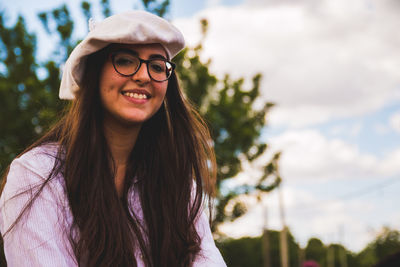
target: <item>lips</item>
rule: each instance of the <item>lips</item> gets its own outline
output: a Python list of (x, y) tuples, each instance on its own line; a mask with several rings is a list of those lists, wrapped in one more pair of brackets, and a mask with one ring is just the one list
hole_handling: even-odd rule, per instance
[(145, 90), (124, 90), (120, 92), (122, 93), (121, 94), (128, 97), (141, 100), (148, 99), (150, 99), (152, 95)]

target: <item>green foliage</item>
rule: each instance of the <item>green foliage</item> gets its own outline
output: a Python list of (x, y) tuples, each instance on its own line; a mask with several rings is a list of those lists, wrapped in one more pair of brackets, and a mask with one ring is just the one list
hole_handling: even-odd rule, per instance
[[(63, 62), (67, 57), (75, 46), (77, 44), (72, 39), (72, 35), (74, 28), (74, 24), (68, 8), (65, 4), (51, 11), (43, 12), (39, 13), (39, 18), (41, 21), (48, 34), (53, 36), (55, 35), (59, 37), (59, 42), (58, 47), (56, 51), (59, 57), (58, 59), (59, 63)], [(84, 16), (90, 16), (90, 4), (87, 2), (83, 2), (81, 6)]]
[(343, 245), (339, 244), (332, 244), (327, 248), (333, 250), (333, 254), (334, 258), (333, 263), (333, 267), (342, 267), (343, 265), (343, 261), (347, 261), (347, 266), (357, 266), (358, 264), (357, 260), (353, 254), (354, 253), (349, 252)]
[[(265, 116), (274, 103), (265, 102), (259, 110), (254, 108), (256, 100), (260, 100), (260, 90), (261, 74), (254, 75), (251, 88), (244, 88), (244, 78), (234, 80), (227, 73), (221, 80), (209, 72), (210, 60), (203, 62), (200, 57), (203, 48), (202, 43), (207, 34), (208, 24), (207, 20), (201, 20), (200, 24), (203, 35), (198, 46), (185, 48), (174, 60), (177, 64), (177, 69), (181, 84), (187, 96), (199, 110), (208, 123), (210, 128), (217, 157), (217, 185), (220, 189), (223, 181), (235, 177), (242, 169), (241, 157), (250, 162), (254, 160), (267, 150), (267, 144), (259, 140), (262, 128), (266, 125)], [(257, 192), (260, 197), (262, 193), (269, 192), (278, 186), (281, 180), (278, 170), (278, 165), (280, 153), (276, 153), (269, 162), (266, 162), (263, 174), (259, 177), (254, 177), (256, 184), (237, 187), (223, 194), (219, 190), (217, 198), (216, 215), (212, 226), (213, 231), (218, 231), (217, 225), (225, 221), (231, 221), (245, 214), (247, 210), (246, 205), (238, 200), (237, 196)], [(232, 212), (227, 212), (227, 205), (233, 201), (233, 208)]]
[(382, 231), (375, 240), (373, 244), (371, 245), (374, 247), (378, 259), (382, 259), (400, 250), (400, 232), (392, 230), (388, 227), (384, 227)]
[(325, 265), (326, 261), (327, 250), (323, 243), (320, 239), (314, 238), (309, 239), (309, 240), (305, 249), (305, 259), (308, 260), (313, 260), (317, 262), (321, 265)]
[(334, 267), (341, 267), (344, 257), (347, 262), (347, 266), (356, 267), (370, 267), (389, 256), (400, 251), (400, 232), (386, 227), (382, 229), (381, 233), (377, 235), (376, 239), (370, 243), (360, 252), (356, 254), (347, 250), (346, 248), (339, 244), (332, 244), (329, 246), (324, 245), (321, 240), (314, 238), (310, 239), (305, 249), (305, 256), (306, 260), (314, 260), (322, 266), (327, 266), (327, 257), (329, 249), (333, 250)]
[(164, 0), (160, 1), (154, 0), (142, 0), (143, 3), (146, 10), (153, 13), (158, 15), (162, 17), (166, 15), (168, 13), (170, 2), (169, 0)]
[(2, 69), (0, 73), (0, 110), (1, 114), (0, 119), (1, 130), (0, 149), (0, 170), (3, 170), (18, 153), (37, 136), (39, 131), (36, 127), (42, 122), (43, 118), (40, 114), (40, 110), (41, 106), (40, 101), (45, 93), (41, 91), (41, 84), (35, 72), (38, 66), (34, 58), (36, 47), (36, 38), (33, 34), (29, 34), (26, 29), (25, 21), (22, 17), (18, 17), (16, 24), (8, 29), (5, 25), (4, 14), (0, 12), (0, 57)]
[(227, 266), (236, 267), (253, 267), (262, 266), (263, 259), (262, 257), (261, 242), (261, 238), (252, 238), (246, 237), (239, 239), (233, 239), (227, 240), (223, 242), (218, 242), (217, 245), (221, 252), (226, 262)]
[(358, 262), (353, 254), (340, 244), (332, 244), (328, 246), (324, 245), (320, 239), (314, 238), (310, 238), (305, 249), (305, 260), (313, 260), (321, 266), (328, 266), (328, 254), (332, 252), (333, 262), (333, 267), (339, 267), (343, 266), (343, 261), (347, 261), (347, 266), (354, 266), (354, 267), (358, 266)]
[[(27, 31), (24, 19), (20, 16), (14, 26), (5, 27), (4, 14), (0, 14), (0, 38), (1, 50), (0, 63), (3, 68), (0, 75), (0, 99), (1, 113), (0, 122), (2, 126), (0, 141), (0, 172), (2, 173), (9, 164), (13, 158), (36, 139), (57, 120), (58, 116), (64, 108), (65, 104), (58, 99), (58, 93), (60, 72), (59, 66), (77, 43), (72, 39), (73, 27), (73, 22), (66, 4), (51, 11), (39, 13), (39, 18), (48, 34), (57, 37), (59, 41), (53, 59), (45, 62), (38, 62), (36, 55), (36, 35)], [(82, 4), (84, 14), (89, 15), (90, 4)], [(41, 79), (37, 74), (41, 72)]]
[[(340, 267), (345, 266), (344, 259), (348, 267), (370, 267), (391, 255), (400, 252), (400, 232), (389, 228), (384, 228), (378, 236), (360, 252), (356, 254), (346, 249), (343, 245), (335, 244), (325, 245), (320, 239), (314, 238), (310, 238), (306, 246), (302, 260), (313, 260), (323, 267), (328, 266), (328, 252), (333, 253), (333, 263), (332, 267)], [(262, 237), (249, 238), (248, 237), (237, 239), (221, 239), (216, 243), (222, 254), (228, 266), (240, 267), (245, 266), (263, 266)], [(280, 244), (279, 231), (268, 231), (270, 250), (270, 260), (271, 266), (281, 266), (280, 257)], [(289, 252), (289, 266), (299, 266), (300, 254), (300, 247), (289, 232), (288, 236)]]
[[(0, 148), (0, 172), (2, 174), (13, 158), (36, 139), (58, 119), (66, 104), (58, 99), (58, 93), (60, 81), (60, 66), (78, 42), (73, 39), (74, 22), (66, 5), (62, 5), (54, 10), (41, 12), (38, 16), (45, 30), (50, 36), (58, 38), (58, 43), (51, 60), (41, 63), (36, 59), (36, 35), (27, 31), (24, 19), (20, 16), (14, 26), (5, 27), (4, 13), (0, 13), (0, 103), (1, 112), (0, 121), (1, 125)], [(91, 16), (91, 6), (89, 2), (82, 2), (81, 6), (83, 15), (87, 18)], [(102, 10), (105, 15), (110, 13), (108, 0), (102, 0)], [(40, 71), (43, 75), (40, 80), (38, 76)]]
[[(237, 239), (227, 239), (216, 243), (222, 254), (228, 266), (233, 267), (250, 267), (263, 266), (262, 243), (262, 237), (257, 237), (253, 238), (247, 237)], [(268, 231), (270, 247), (270, 257), (271, 266), (281, 266), (280, 251), (280, 232), (276, 231)], [(299, 266), (299, 259), (298, 255), (299, 251), (299, 246), (294, 240), (293, 236), (289, 233), (288, 235), (289, 255), (289, 260), (290, 266)]]
[(89, 2), (85, 1), (84, 0), (81, 4), (81, 8), (86, 19), (86, 21), (90, 21), (89, 20), (92, 16), (91, 8), (91, 4)]
[(111, 16), (111, 12), (109, 0), (101, 0), (102, 12), (105, 17)]
[(377, 236), (375, 240), (368, 244), (366, 248), (360, 252), (357, 256), (359, 262), (361, 267), (368, 267), (382, 260), (388, 256), (400, 251), (400, 232), (396, 230), (391, 229), (387, 227), (384, 227), (381, 232)]

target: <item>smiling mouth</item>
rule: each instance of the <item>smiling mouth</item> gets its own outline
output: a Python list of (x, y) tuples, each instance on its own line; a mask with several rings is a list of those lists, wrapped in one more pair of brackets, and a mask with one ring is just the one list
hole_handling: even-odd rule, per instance
[(127, 96), (131, 98), (140, 99), (149, 99), (151, 96), (147, 94), (143, 93), (131, 92), (127, 91), (123, 92), (125, 91), (121, 92), (122, 95)]

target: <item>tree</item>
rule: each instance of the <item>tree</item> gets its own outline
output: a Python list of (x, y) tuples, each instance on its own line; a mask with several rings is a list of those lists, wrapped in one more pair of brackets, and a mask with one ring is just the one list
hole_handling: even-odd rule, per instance
[(347, 266), (355, 267), (359, 264), (356, 259), (354, 254), (347, 250), (343, 245), (339, 244), (330, 244), (329, 248), (327, 249), (332, 249), (333, 251), (334, 258), (333, 265), (335, 267), (340, 267), (344, 266), (342, 260), (346, 260)]
[[(60, 66), (77, 42), (72, 39), (73, 27), (73, 22), (66, 4), (51, 11), (39, 13), (39, 17), (47, 32), (59, 37), (59, 43), (52, 59), (45, 62), (38, 62), (36, 55), (36, 35), (27, 31), (23, 17), (19, 16), (15, 25), (7, 27), (4, 12), (0, 14), (0, 45), (2, 53), (0, 53), (0, 106), (1, 112), (0, 121), (1, 125), (0, 146), (0, 173), (3, 173), (14, 157), (20, 153), (54, 123), (58, 116), (63, 110), (67, 103), (58, 99), (58, 93), (60, 81)], [(85, 15), (90, 15), (90, 4), (82, 2), (82, 10)], [(40, 80), (38, 72), (44, 77)]]
[[(59, 76), (59, 68), (78, 41), (73, 39), (74, 24), (66, 4), (53, 10), (40, 13), (39, 18), (47, 32), (54, 37), (58, 35), (58, 44), (52, 60), (42, 63), (38, 62), (35, 53), (36, 42), (35, 35), (26, 31), (24, 21), (21, 16), (16, 25), (9, 28), (5, 26), (1, 15), (1, 38), (0, 43), (5, 53), (0, 54), (4, 69), (0, 74), (0, 92), (2, 113), (0, 121), (3, 130), (0, 139), (0, 172), (4, 170), (11, 160), (51, 125), (66, 105), (63, 101), (58, 100)], [(266, 122), (265, 118), (267, 113), (274, 104), (266, 102), (260, 109), (254, 109), (254, 103), (260, 96), (261, 74), (254, 75), (251, 89), (243, 89), (244, 79), (231, 79), (228, 73), (222, 80), (210, 73), (208, 68), (211, 61), (203, 63), (200, 59), (202, 43), (185, 49), (175, 58), (179, 77), (187, 96), (198, 108), (209, 124), (217, 157), (218, 169), (217, 185), (219, 189), (223, 181), (236, 176), (241, 170), (242, 163), (239, 158), (252, 162), (267, 150), (267, 144), (259, 139), (260, 133)], [(278, 164), (280, 154), (276, 153), (265, 165), (264, 172), (255, 185), (232, 189), (228, 192), (217, 191), (216, 217), (212, 228), (217, 231), (217, 225), (228, 220), (233, 220), (243, 215), (246, 211), (246, 206), (238, 200), (237, 195), (256, 192), (260, 195), (273, 189), (280, 183)], [(143, 0), (143, 8), (162, 16), (167, 14), (169, 7), (169, 0)], [(91, 4), (84, 0), (81, 4), (82, 15), (87, 19), (91, 16)], [(111, 14), (109, 0), (101, 0), (102, 11), (105, 17)], [(202, 20), (203, 39), (206, 35), (208, 24), (206, 20)], [(229, 213), (226, 207), (233, 200), (234, 209)], [(40, 79), (37, 75), (39, 71), (46, 72), (45, 78)], [(15, 118), (10, 123), (10, 117)]]
[[(235, 267), (258, 267), (263, 266), (262, 243), (261, 237), (245, 237), (238, 239), (233, 239), (229, 238), (222, 241), (222, 240), (216, 243), (222, 254), (228, 266)], [(271, 266), (281, 266), (280, 258), (279, 233), (278, 231), (268, 231), (271, 238)], [(289, 250), (290, 252), (289, 258), (290, 266), (299, 266), (299, 259), (298, 255), (299, 245), (295, 241), (292, 235), (289, 232), (288, 237)]]
[[(202, 41), (196, 46), (186, 48), (174, 59), (177, 64), (180, 80), (188, 98), (192, 101), (209, 124), (216, 154), (218, 170), (217, 175), (217, 188), (221, 188), (222, 181), (235, 177), (241, 171), (242, 164), (240, 156), (251, 163), (266, 151), (268, 145), (259, 139), (260, 133), (266, 122), (265, 118), (269, 109), (275, 105), (269, 102), (264, 103), (263, 107), (258, 110), (254, 108), (254, 103), (260, 96), (260, 88), (261, 74), (255, 75), (252, 80), (252, 89), (243, 89), (244, 79), (232, 80), (228, 74), (221, 80), (209, 72), (210, 60), (204, 63), (199, 59), (202, 51)], [(259, 198), (262, 193), (271, 191), (279, 185), (281, 180), (278, 169), (280, 153), (275, 153), (269, 162), (265, 164), (262, 176), (257, 178), (257, 183), (253, 186), (240, 186), (222, 194), (221, 190), (217, 192), (216, 216), (212, 226), (215, 232), (219, 224), (225, 221), (232, 221), (246, 213), (246, 205), (237, 199), (239, 195), (257, 192)], [(206, 37), (208, 25), (207, 20), (202, 19), (201, 24), (203, 36), (202, 40)], [(229, 202), (234, 202), (234, 208), (229, 213), (226, 208)]]
[(5, 25), (4, 13), (0, 13), (0, 45), (1, 49), (0, 58), (2, 68), (0, 72), (0, 107), (1, 111), (0, 122), (1, 126), (0, 149), (0, 171), (3, 171), (10, 161), (30, 143), (42, 132), (44, 125), (48, 125), (50, 120), (54, 117), (56, 110), (52, 99), (54, 94), (53, 88), (38, 78), (37, 71), (39, 66), (35, 59), (36, 45), (36, 35), (27, 32), (24, 19), (20, 16), (14, 26), (7, 28)]
[(308, 260), (313, 260), (317, 262), (322, 266), (325, 266), (326, 260), (327, 250), (323, 243), (320, 239), (316, 238), (313, 238), (309, 239), (305, 249), (305, 259)]
[(357, 259), (362, 267), (366, 267), (375, 264), (389, 256), (396, 253), (400, 252), (400, 232), (396, 230), (391, 229), (385, 226), (381, 231), (376, 237), (375, 240), (370, 243), (357, 255)]
[(342, 262), (343, 254), (344, 253), (345, 260), (347, 261), (347, 266), (355, 267), (359, 266), (355, 256), (352, 252), (348, 251), (344, 246), (340, 244), (336, 244), (324, 245), (320, 239), (316, 238), (310, 238), (305, 249), (305, 260), (313, 260), (321, 266), (328, 266), (327, 262), (328, 254), (328, 250), (331, 250), (333, 253), (333, 260), (334, 258), (333, 266), (341, 267), (343, 266)]

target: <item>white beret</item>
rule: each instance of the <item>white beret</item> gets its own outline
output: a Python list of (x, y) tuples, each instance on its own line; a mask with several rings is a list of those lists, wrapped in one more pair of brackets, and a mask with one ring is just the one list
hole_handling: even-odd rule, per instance
[(153, 14), (143, 11), (133, 10), (111, 16), (98, 23), (89, 27), (92, 28), (84, 40), (75, 47), (68, 58), (64, 66), (60, 87), (59, 96), (62, 99), (74, 99), (74, 93), (79, 90), (87, 56), (103, 48), (112, 43), (125, 44), (143, 44), (158, 43), (162, 45), (166, 51), (170, 59), (174, 57), (178, 52), (184, 48), (184, 39), (182, 33), (173, 25), (164, 19)]

